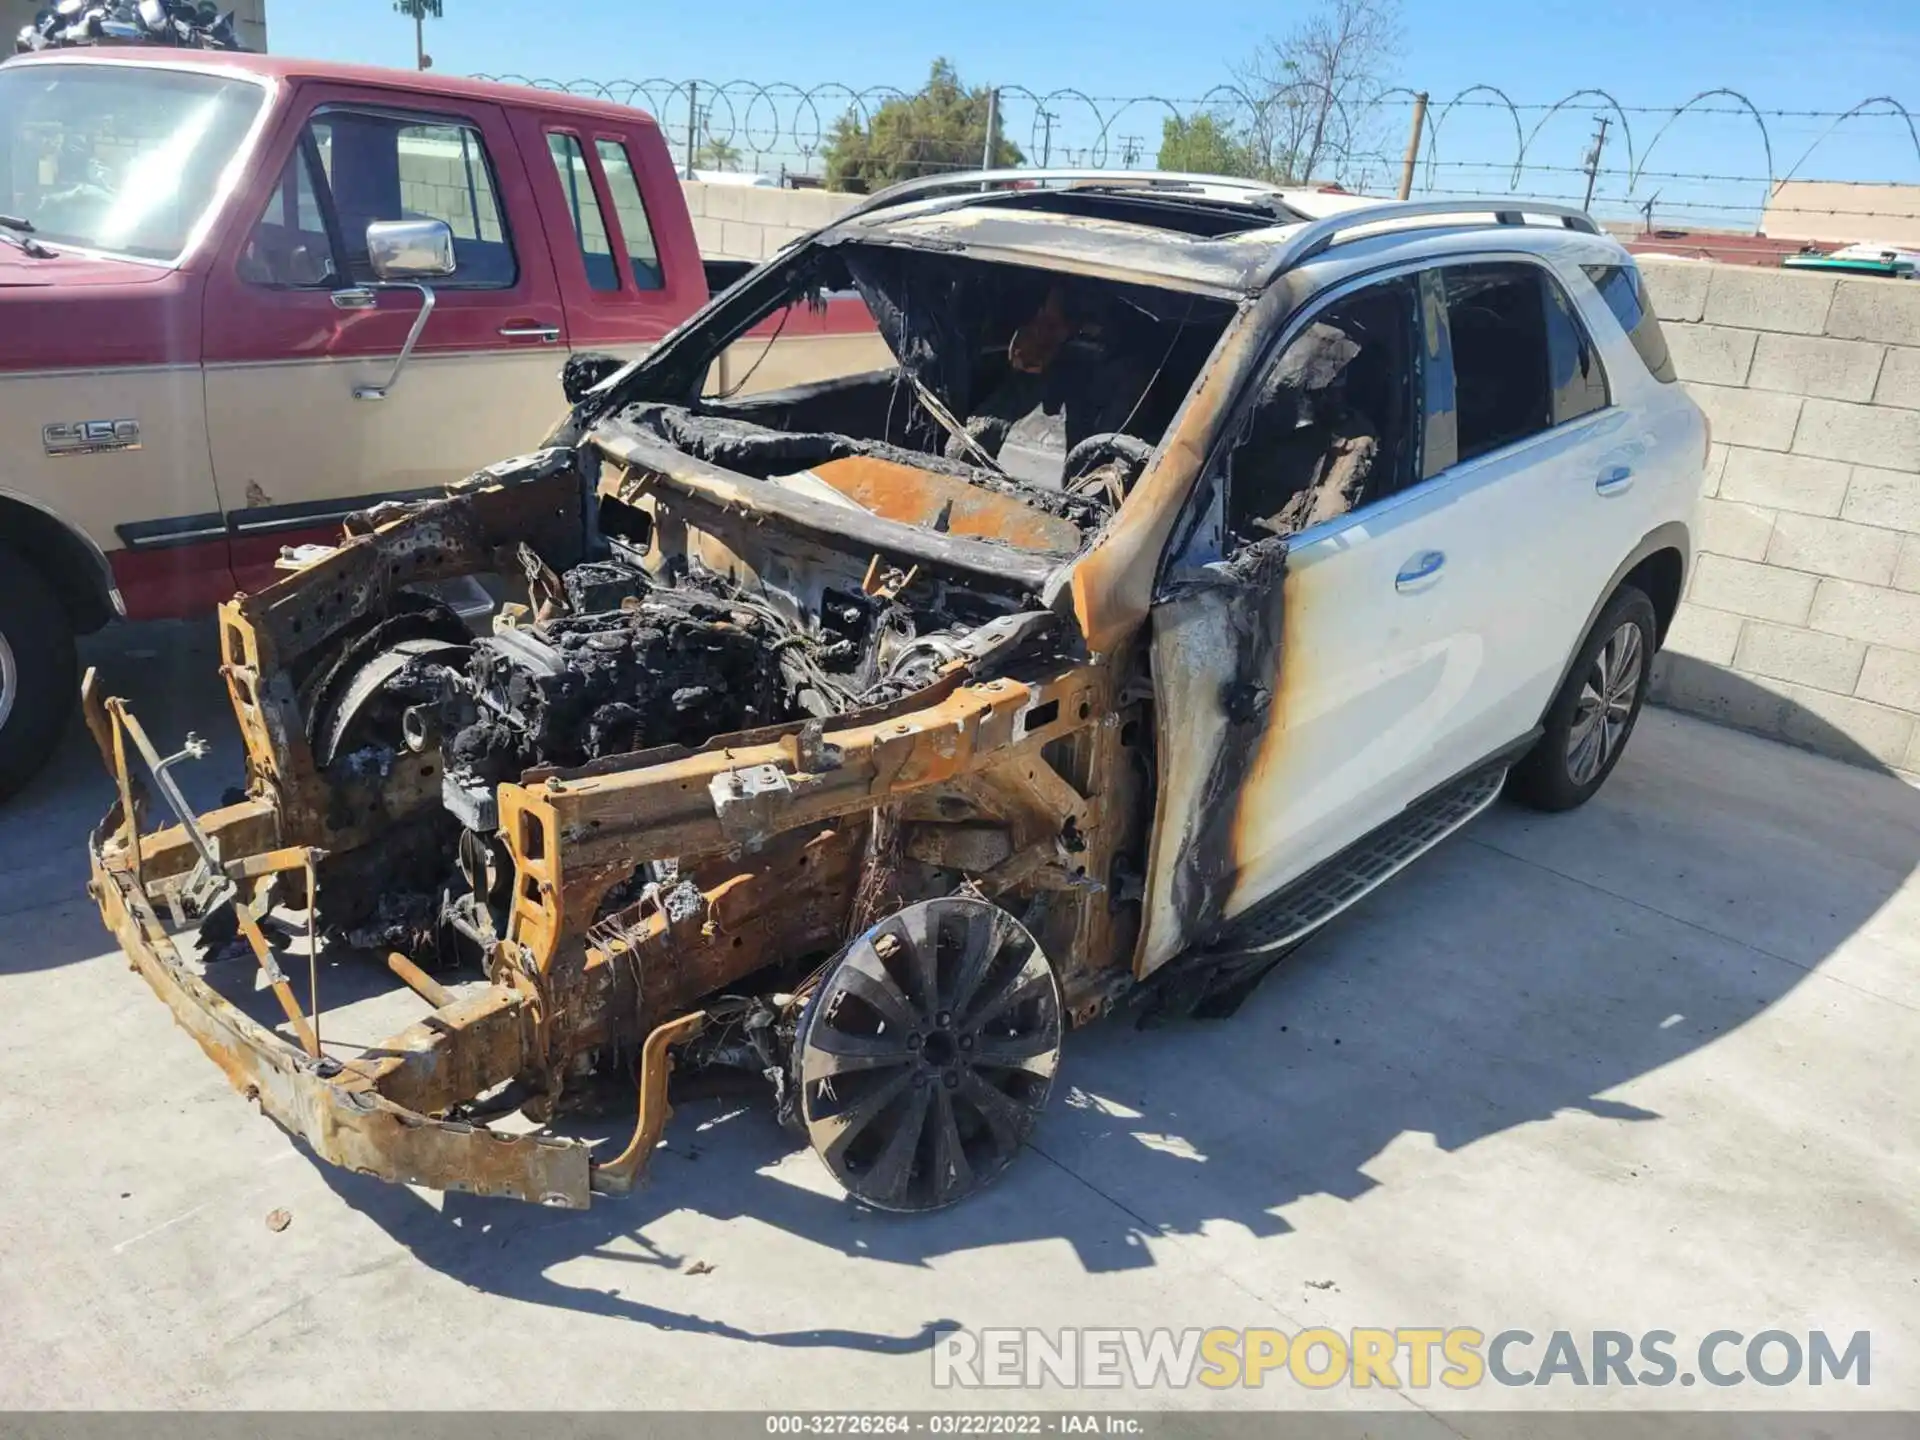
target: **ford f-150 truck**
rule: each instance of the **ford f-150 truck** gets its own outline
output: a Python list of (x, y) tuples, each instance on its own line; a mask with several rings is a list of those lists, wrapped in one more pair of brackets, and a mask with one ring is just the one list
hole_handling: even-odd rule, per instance
[[(709, 299), (710, 267), (702, 262), (673, 161), (654, 121), (628, 107), (520, 87), (265, 56), (96, 48), (19, 57), (0, 66), (0, 799), (26, 782), (58, 741), (76, 691), (75, 638), (113, 619), (186, 616), (271, 581), (284, 546), (337, 535), (339, 516), (382, 499), (417, 496), (536, 443), (566, 405), (557, 377), (568, 354), (590, 351), (632, 357), (648, 349)], [(843, 297), (800, 306), (740, 345), (738, 373), (715, 383), (748, 391), (873, 368), (887, 355), (861, 302)]]

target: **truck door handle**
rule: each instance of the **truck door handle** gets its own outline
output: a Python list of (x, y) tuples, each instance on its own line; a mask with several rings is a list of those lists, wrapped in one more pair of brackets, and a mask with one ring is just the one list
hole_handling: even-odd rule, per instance
[(1428, 550), (1411, 557), (1401, 568), (1395, 579), (1395, 590), (1400, 593), (1415, 593), (1426, 589), (1437, 583), (1446, 560), (1444, 553), (1436, 550)]
[(557, 342), (560, 335), (560, 328), (556, 325), (539, 325), (529, 321), (514, 321), (500, 327), (497, 333), (503, 338), (516, 339), (536, 339), (549, 344)]
[(1602, 496), (1610, 496), (1623, 493), (1631, 487), (1634, 478), (1632, 468), (1620, 464), (1602, 472), (1595, 481), (1595, 491)]

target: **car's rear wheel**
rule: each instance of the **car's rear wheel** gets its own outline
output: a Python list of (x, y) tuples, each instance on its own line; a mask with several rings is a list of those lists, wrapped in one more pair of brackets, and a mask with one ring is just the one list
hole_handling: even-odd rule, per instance
[(72, 629), (62, 606), (35, 570), (15, 553), (0, 545), (0, 801), (20, 790), (45, 763), (58, 743), (77, 695), (77, 660)]
[(1533, 808), (1548, 811), (1573, 810), (1598, 791), (1624, 751), (1648, 692), (1658, 624), (1651, 600), (1634, 586), (1624, 586), (1612, 597), (1588, 636), (1544, 719), (1542, 737), (1510, 772), (1508, 795)]

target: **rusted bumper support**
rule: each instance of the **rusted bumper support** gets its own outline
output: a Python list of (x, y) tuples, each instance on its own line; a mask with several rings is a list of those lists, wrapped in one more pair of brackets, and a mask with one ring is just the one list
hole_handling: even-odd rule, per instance
[(401, 1107), (357, 1083), (358, 1074), (326, 1059), (315, 1061), (245, 1015), (202, 981), (186, 965), (136, 880), (105, 855), (98, 835), (91, 846), (92, 887), (104, 919), (132, 963), (182, 1026), (245, 1096), (327, 1162), (392, 1182), (502, 1196), (568, 1208), (586, 1208), (590, 1202), (590, 1150), (584, 1142), (542, 1136), (505, 1134), (461, 1122), (436, 1120)]

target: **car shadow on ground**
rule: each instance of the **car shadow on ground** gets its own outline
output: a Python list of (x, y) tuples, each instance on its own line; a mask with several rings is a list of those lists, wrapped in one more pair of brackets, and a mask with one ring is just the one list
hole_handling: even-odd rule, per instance
[[(1620, 768), (1594, 803), (1572, 816), (1538, 816), (1500, 806), (1329, 928), (1271, 976), (1233, 1019), (1139, 1033), (1118, 1017), (1069, 1036), (1061, 1080), (1032, 1149), (998, 1185), (945, 1213), (892, 1217), (846, 1199), (771, 1117), (768, 1101), (683, 1103), (643, 1190), (577, 1214), (452, 1194), (433, 1204), (414, 1192), (320, 1166), (328, 1184), (427, 1265), (490, 1294), (759, 1343), (888, 1351), (929, 1346), (946, 1321), (936, 1316), (898, 1335), (829, 1326), (770, 1335), (655, 1305), (614, 1285), (587, 1288), (570, 1262), (594, 1256), (654, 1273), (727, 1258), (669, 1255), (650, 1235), (676, 1210), (777, 1228), (844, 1255), (909, 1267), (988, 1246), (1063, 1240), (1090, 1273), (1150, 1268), (1169, 1242), (1232, 1225), (1257, 1238), (1291, 1230), (1288, 1208), (1306, 1196), (1355, 1199), (1377, 1186), (1382, 1151), (1412, 1135), (1447, 1153), (1516, 1126), (1577, 1110), (1638, 1124), (1661, 1117), (1608, 1096), (1610, 1090), (1684, 1056), (1774, 1004), (1883, 909), (1920, 863), (1920, 792), (1888, 777), (1651, 710)], [(84, 839), (112, 795), (86, 734), (76, 726), (55, 766), (0, 818), (0, 976), (99, 955), (112, 947), (84, 895)], [(219, 683), (212, 625), (127, 627), (90, 642), (110, 692), (129, 697), (164, 750), (193, 728), (215, 741), (214, 758), (182, 776), (192, 804), (210, 806), (239, 775), (239, 744)], [(630, 1111), (585, 1127), (620, 1144)], [(1804, 712), (1795, 721), (1807, 742), (1837, 744)], [(328, 974), (326, 992), (344, 1002), (356, 988)], [(247, 1004), (271, 1020), (264, 995)]]
[[(453, 1194), (438, 1208), (413, 1192), (327, 1169), (328, 1183), (424, 1263), (481, 1290), (543, 1304), (765, 1343), (895, 1347), (930, 1344), (944, 1322), (930, 1319), (918, 1334), (884, 1337), (824, 1329), (768, 1337), (554, 1277), (583, 1256), (616, 1258), (664, 1271), (727, 1257), (664, 1254), (648, 1234), (676, 1210), (786, 1231), (851, 1257), (914, 1267), (976, 1248), (1064, 1240), (1090, 1273), (1152, 1267), (1179, 1238), (1235, 1226), (1256, 1239), (1291, 1231), (1288, 1206), (1313, 1195), (1352, 1201), (1378, 1186), (1381, 1153), (1406, 1136), (1448, 1153), (1510, 1128), (1575, 1112), (1646, 1125), (1663, 1117), (1607, 1093), (1732, 1031), (1781, 998), (1883, 908), (1920, 862), (1920, 791), (1683, 718), (1656, 714), (1599, 801), (1574, 816), (1538, 816), (1502, 805), (1329, 928), (1269, 977), (1234, 1018), (1141, 1032), (1116, 1017), (1069, 1036), (1061, 1080), (1032, 1148), (998, 1185), (947, 1211), (918, 1216), (882, 1214), (843, 1196), (772, 1118), (767, 1099), (682, 1103), (642, 1191), (572, 1214)], [(616, 1136), (628, 1115), (588, 1132)]]
[[(32, 942), (0, 947), (0, 973), (50, 968), (99, 955), (113, 945), (85, 897), (88, 837), (114, 801), (114, 788), (89, 732), (75, 715), (52, 762), (22, 792), (0, 806), (0, 927), (19, 928)], [(163, 756), (177, 751), (190, 730), (209, 740), (213, 751), (206, 761), (186, 764), (172, 772), (195, 809), (212, 808), (243, 775), (243, 751), (220, 676), (217, 637), (212, 620), (114, 626), (82, 642), (82, 664), (98, 667), (106, 693), (127, 699)]]

